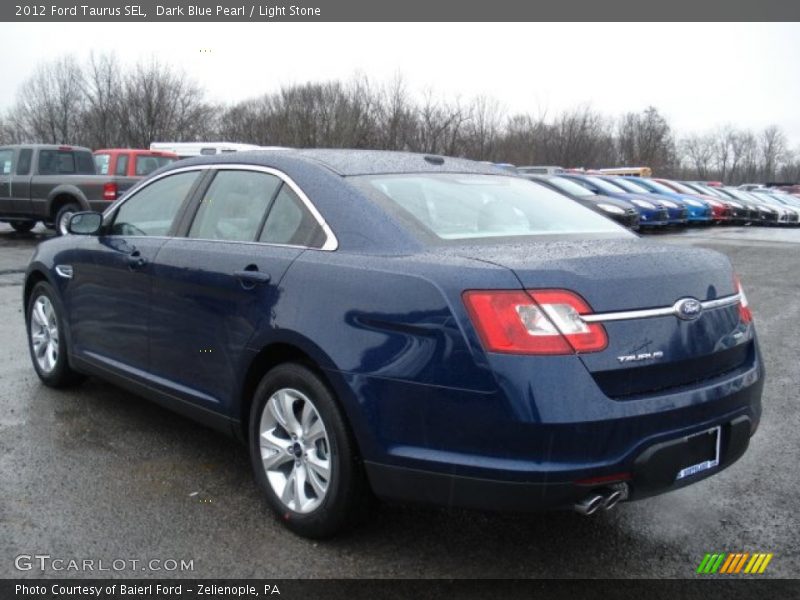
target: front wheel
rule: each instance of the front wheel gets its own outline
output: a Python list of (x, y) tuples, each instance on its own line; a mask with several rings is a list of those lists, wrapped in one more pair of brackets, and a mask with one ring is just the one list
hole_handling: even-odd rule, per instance
[(31, 293), (27, 308), (29, 349), (33, 365), (41, 381), (50, 387), (63, 387), (80, 382), (84, 377), (74, 371), (68, 364), (66, 343), (61, 306), (53, 289), (48, 283), (42, 281), (36, 284)]
[(75, 213), (80, 211), (81, 209), (80, 205), (73, 203), (69, 203), (60, 208), (56, 215), (55, 222), (55, 228), (58, 235), (67, 235), (69, 232), (68, 227), (70, 219)]
[(362, 512), (368, 497), (366, 482), (353, 439), (332, 394), (325, 384), (313, 371), (299, 364), (288, 363), (274, 368), (265, 375), (256, 390), (250, 416), (250, 455), (256, 478), (274, 512), (283, 520), (289, 529), (302, 536), (313, 538), (329, 537), (351, 526)]

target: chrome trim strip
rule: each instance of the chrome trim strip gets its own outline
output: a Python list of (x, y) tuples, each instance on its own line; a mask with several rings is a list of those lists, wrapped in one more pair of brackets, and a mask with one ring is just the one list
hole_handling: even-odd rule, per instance
[(738, 293), (731, 296), (724, 297), (719, 299), (701, 302), (701, 304), (704, 310), (709, 309), (718, 308), (735, 304), (741, 301), (741, 295)]
[(67, 279), (73, 279), (73, 267), (69, 265), (56, 265), (55, 268), (56, 273), (61, 277)]
[[(602, 313), (581, 316), (582, 320), (587, 323), (640, 319), (658, 317), (663, 316), (676, 315), (676, 306), (680, 299), (674, 305), (669, 307), (616, 312)], [(703, 310), (707, 310), (719, 308), (735, 304), (740, 301), (740, 294), (739, 293), (714, 300), (703, 301), (701, 304)]]
[[(326, 237), (325, 243), (319, 248), (314, 248), (303, 246), (292, 246), (313, 250), (334, 251), (338, 249), (338, 240), (330, 227), (315, 206), (293, 179), (283, 172), (273, 168), (257, 165), (233, 163), (211, 163), (207, 164), (188, 166), (170, 170), (157, 176), (126, 192), (121, 199), (104, 212), (104, 220), (137, 193), (153, 183), (169, 175), (196, 170), (200, 171), (213, 169), (218, 170), (244, 170), (262, 172), (278, 177), (295, 192), (320, 226)], [(253, 243), (268, 245), (277, 245), (253, 241)]]

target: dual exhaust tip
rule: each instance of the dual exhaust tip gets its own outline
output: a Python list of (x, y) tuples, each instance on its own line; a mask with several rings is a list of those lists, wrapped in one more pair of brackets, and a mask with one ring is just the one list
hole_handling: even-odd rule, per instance
[(599, 490), (590, 494), (586, 497), (573, 505), (574, 510), (580, 514), (587, 516), (592, 515), (600, 509), (609, 510), (613, 508), (621, 501), (627, 499), (628, 495), (628, 487), (625, 483), (621, 484)]

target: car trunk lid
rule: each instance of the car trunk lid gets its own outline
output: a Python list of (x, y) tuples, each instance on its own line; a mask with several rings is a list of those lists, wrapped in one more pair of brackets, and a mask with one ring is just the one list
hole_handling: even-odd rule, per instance
[[(752, 357), (752, 327), (740, 318), (737, 290), (731, 265), (725, 256), (709, 250), (655, 244), (640, 240), (601, 240), (539, 242), (513, 245), (479, 246), (464, 250), (463, 254), (512, 269), (524, 289), (564, 289), (577, 293), (585, 299), (606, 330), (608, 345), (603, 351), (578, 354), (580, 359), (607, 395), (621, 398), (687, 384), (723, 374), (740, 367)], [(685, 298), (693, 298), (705, 304), (699, 315), (681, 319), (673, 310), (677, 302)], [(631, 313), (628, 318), (615, 318), (621, 313)]]

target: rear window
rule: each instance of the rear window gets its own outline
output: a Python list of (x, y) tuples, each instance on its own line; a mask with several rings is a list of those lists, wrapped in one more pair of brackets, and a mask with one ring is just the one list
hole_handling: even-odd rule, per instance
[(598, 233), (625, 234), (626, 230), (615, 223), (576, 203), (565, 202), (559, 193), (522, 178), (471, 174), (404, 174), (400, 175), (360, 176), (351, 178), (352, 182), (371, 196), (381, 199), (399, 211), (404, 220), (443, 240), (458, 240), (482, 238), (567, 234)]
[(47, 175), (50, 174), (95, 174), (95, 166), (92, 154), (87, 151), (55, 150), (41, 150), (39, 154), (38, 168), (39, 174)]
[(135, 175), (140, 176), (148, 175), (156, 170), (173, 162), (176, 159), (169, 157), (157, 156), (137, 155), (135, 162)]

